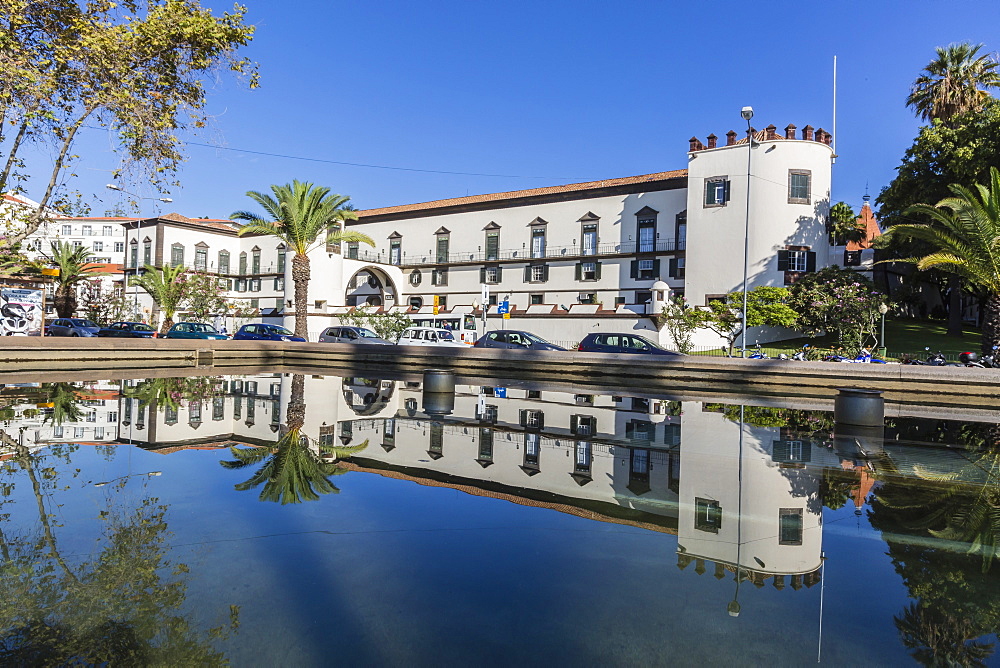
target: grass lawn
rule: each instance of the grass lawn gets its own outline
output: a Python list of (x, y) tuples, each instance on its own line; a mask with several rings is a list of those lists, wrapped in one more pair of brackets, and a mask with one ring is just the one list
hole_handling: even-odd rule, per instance
[[(887, 359), (894, 360), (904, 353), (909, 353), (918, 356), (925, 355), (924, 347), (930, 347), (933, 352), (941, 351), (951, 359), (956, 359), (959, 352), (966, 351), (974, 351), (978, 353), (980, 349), (980, 330), (969, 326), (965, 326), (962, 338), (946, 336), (946, 323), (938, 321), (886, 318), (885, 335), (887, 347)], [(798, 350), (806, 343), (821, 348), (830, 348), (837, 345), (836, 339), (831, 335), (813, 338), (804, 337), (761, 345), (767, 354), (773, 356), (783, 352), (789, 355)], [(713, 354), (712, 351), (700, 351), (693, 354)], [(716, 348), (715, 354), (720, 354)]]

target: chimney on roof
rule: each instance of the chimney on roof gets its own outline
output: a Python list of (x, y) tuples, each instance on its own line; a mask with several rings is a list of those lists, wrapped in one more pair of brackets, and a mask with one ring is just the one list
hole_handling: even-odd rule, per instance
[(814, 141), (813, 128), (811, 125), (806, 125), (803, 129), (803, 135), (802, 139), (806, 141)]
[(770, 124), (765, 128), (766, 132), (766, 136), (765, 139), (768, 140), (777, 139), (776, 128), (775, 124)]
[(816, 141), (829, 145), (831, 142), (832, 135), (821, 128), (816, 131)]
[(690, 152), (698, 151), (704, 149), (704, 146), (697, 137), (693, 137), (689, 139), (690, 145)]
[(713, 134), (708, 135), (707, 140), (707, 149), (713, 149), (717, 147), (717, 136)]
[(737, 133), (731, 129), (730, 131), (726, 133), (727, 141), (726, 146), (733, 146), (736, 142)]
[(785, 127), (785, 139), (794, 140), (796, 137), (796, 130), (797, 126), (793, 124), (790, 124)]

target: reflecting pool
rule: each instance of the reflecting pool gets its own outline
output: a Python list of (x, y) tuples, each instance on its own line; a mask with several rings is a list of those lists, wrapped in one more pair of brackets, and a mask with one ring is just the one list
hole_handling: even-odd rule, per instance
[(480, 380), (446, 395), (425, 393), (419, 377), (363, 378), (298, 373), (8, 385), (0, 388), (0, 618), (3, 664), (218, 665), (663, 664), (995, 665), (1000, 599), (997, 535), (1000, 530), (1000, 426), (990, 414), (945, 416), (926, 406), (867, 430), (844, 428), (821, 403), (763, 398), (578, 394), (573, 388)]

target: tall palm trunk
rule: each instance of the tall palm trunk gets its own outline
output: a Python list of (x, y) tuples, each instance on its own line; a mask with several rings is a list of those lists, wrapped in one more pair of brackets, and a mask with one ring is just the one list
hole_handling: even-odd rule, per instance
[(963, 333), (962, 308), (962, 279), (956, 275), (949, 278), (949, 301), (948, 314), (947, 335), (961, 337)]
[(292, 278), (294, 283), (295, 295), (295, 335), (308, 340), (308, 286), (311, 274), (310, 261), (307, 255), (296, 253), (292, 261)]
[(985, 312), (983, 317), (981, 347), (983, 355), (988, 355), (993, 353), (992, 349), (994, 345), (1000, 345), (1000, 294), (990, 294), (985, 301)]
[(286, 424), (289, 431), (297, 431), (301, 430), (304, 424), (306, 405), (304, 399), (304, 374), (294, 374), (292, 378), (290, 398), (286, 411)]
[(54, 294), (54, 305), (57, 313), (60, 318), (70, 318), (74, 317), (77, 305), (75, 286), (66, 284), (58, 284)]

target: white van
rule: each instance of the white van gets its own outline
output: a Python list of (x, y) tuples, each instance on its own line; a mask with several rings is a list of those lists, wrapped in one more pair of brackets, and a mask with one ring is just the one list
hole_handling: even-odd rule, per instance
[(400, 345), (432, 346), (451, 347), (468, 347), (468, 345), (456, 339), (451, 330), (439, 328), (427, 327), (409, 327), (400, 336), (397, 342)]

